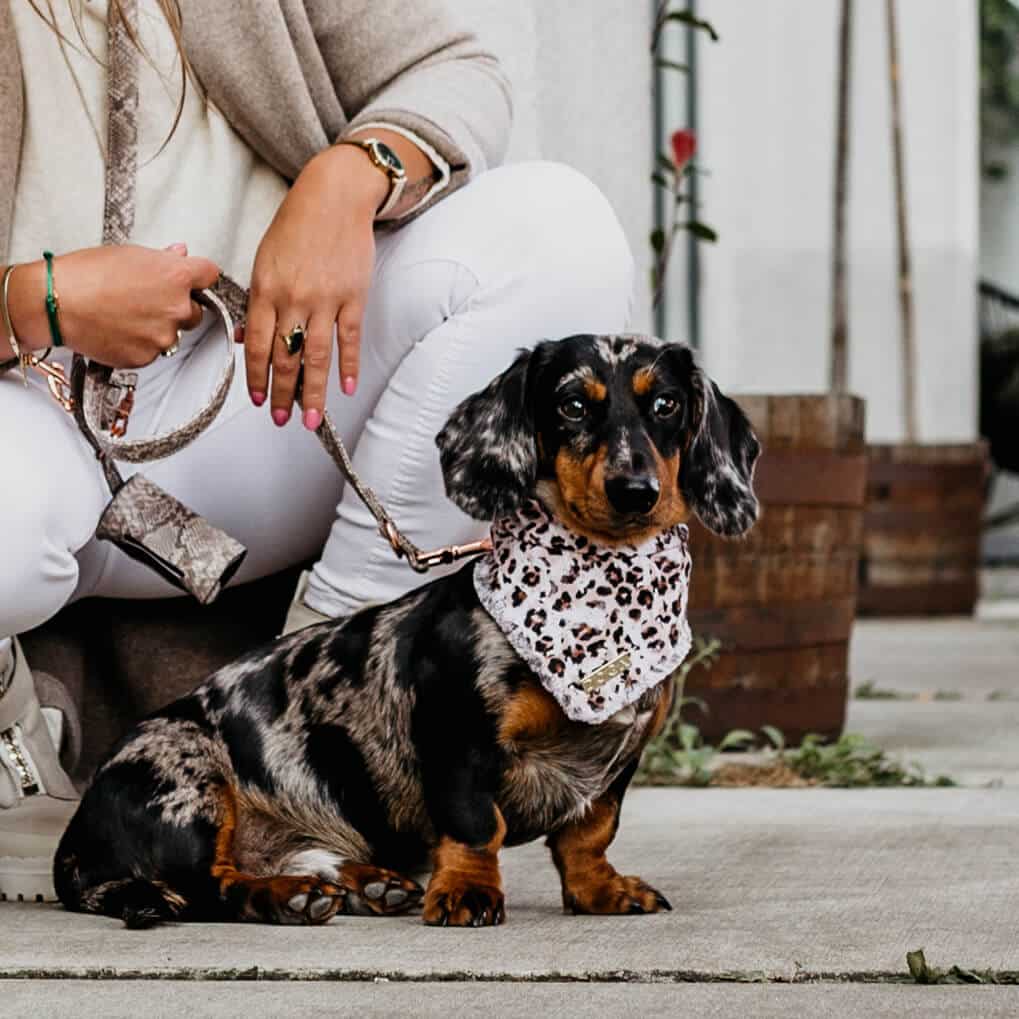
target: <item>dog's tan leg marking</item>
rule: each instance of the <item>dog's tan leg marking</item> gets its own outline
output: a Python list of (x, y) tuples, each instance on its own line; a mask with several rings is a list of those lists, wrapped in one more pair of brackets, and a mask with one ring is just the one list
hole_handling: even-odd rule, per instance
[(576, 914), (637, 914), (652, 913), (672, 908), (663, 896), (636, 876), (621, 876), (608, 861), (605, 854), (618, 828), (619, 804), (615, 797), (607, 794), (593, 803), (587, 815), (581, 820), (569, 823), (550, 835), (547, 841), (561, 879), (564, 910)]
[(344, 890), (316, 876), (283, 876), (257, 877), (238, 870), (234, 855), (234, 844), (238, 815), (236, 790), (225, 785), (222, 792), (220, 825), (216, 840), (214, 861), (210, 871), (212, 878), (217, 881), (221, 899), (233, 912), (233, 919), (260, 922), (286, 924), (323, 924), (333, 917), (343, 905)]
[(497, 829), (492, 839), (484, 845), (473, 847), (444, 836), (434, 851), (434, 870), (424, 898), (424, 920), (426, 924), (442, 926), (487, 926), (501, 924), (505, 918), (504, 898), (498, 862), (498, 853), (506, 836), (506, 824), (498, 808), (494, 807)]

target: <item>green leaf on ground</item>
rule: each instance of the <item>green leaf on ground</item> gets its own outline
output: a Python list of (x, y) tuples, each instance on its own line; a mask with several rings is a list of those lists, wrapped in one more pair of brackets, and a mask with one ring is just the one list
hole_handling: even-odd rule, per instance
[(993, 974), (979, 972), (954, 965), (945, 970), (932, 967), (927, 963), (923, 948), (907, 952), (906, 959), (910, 974), (916, 983), (925, 985), (944, 984), (975, 984), (998, 983)]
[(878, 687), (873, 680), (868, 680), (858, 686), (854, 692), (854, 698), (859, 699), (884, 700), (900, 700), (913, 699), (913, 695), (892, 689)]

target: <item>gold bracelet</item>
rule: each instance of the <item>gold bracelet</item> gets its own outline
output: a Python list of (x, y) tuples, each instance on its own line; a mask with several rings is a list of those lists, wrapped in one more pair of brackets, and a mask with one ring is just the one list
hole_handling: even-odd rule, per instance
[(9, 265), (5, 270), (0, 288), (0, 313), (2, 313), (3, 323), (8, 336), (8, 341), (18, 361), (23, 377), (24, 385), (28, 387), (27, 364), (27, 358), (22, 352), (14, 331), (9, 312), (8, 297), (10, 279), (17, 265)]

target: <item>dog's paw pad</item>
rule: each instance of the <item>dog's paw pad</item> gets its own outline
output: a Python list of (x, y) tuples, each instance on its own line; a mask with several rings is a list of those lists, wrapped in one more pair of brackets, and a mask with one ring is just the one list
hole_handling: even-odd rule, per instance
[(331, 897), (321, 896), (312, 900), (307, 907), (309, 915), (314, 922), (322, 922), (328, 913), (335, 910), (335, 903)]
[(271, 896), (276, 904), (277, 922), (288, 924), (321, 924), (327, 922), (341, 908), (344, 892), (342, 888), (314, 876), (286, 876), (271, 880)]
[(369, 864), (347, 864), (340, 870), (339, 881), (347, 891), (344, 912), (354, 915), (391, 915), (407, 911), (417, 905), (425, 892), (417, 882), (398, 873)]

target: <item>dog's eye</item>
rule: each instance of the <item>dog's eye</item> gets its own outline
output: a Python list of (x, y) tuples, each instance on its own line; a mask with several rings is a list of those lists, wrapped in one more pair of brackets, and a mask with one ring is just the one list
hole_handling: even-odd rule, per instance
[(577, 398), (569, 398), (562, 401), (559, 405), (559, 413), (566, 419), (574, 422), (578, 422), (584, 419), (587, 414), (587, 408), (584, 402)]
[(659, 418), (668, 418), (675, 414), (679, 407), (679, 403), (673, 396), (663, 395), (657, 397), (654, 401), (652, 407), (652, 411), (655, 416)]

